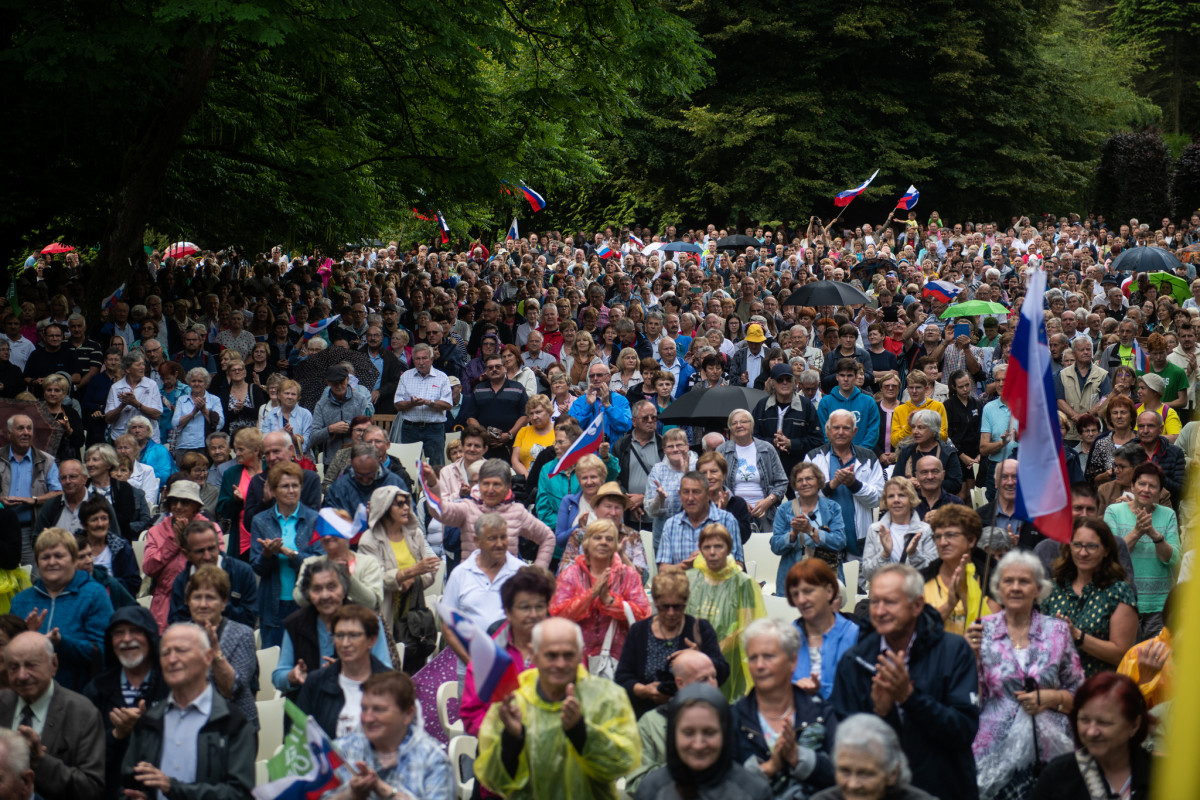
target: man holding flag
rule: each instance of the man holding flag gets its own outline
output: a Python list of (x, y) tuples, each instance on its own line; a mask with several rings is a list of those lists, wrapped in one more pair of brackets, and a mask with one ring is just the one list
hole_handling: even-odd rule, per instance
[(550, 617), (534, 627), (532, 642), (534, 668), (521, 673), (517, 690), (492, 706), (482, 724), (476, 775), (482, 786), (507, 798), (529, 798), (537, 800), (609, 798), (616, 797), (615, 781), (641, 764), (641, 745), (634, 713), (624, 689), (609, 680), (590, 676), (582, 665), (582, 633), (573, 621)]

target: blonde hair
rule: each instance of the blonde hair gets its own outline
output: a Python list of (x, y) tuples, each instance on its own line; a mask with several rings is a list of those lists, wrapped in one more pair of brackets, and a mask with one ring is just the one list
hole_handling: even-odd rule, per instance
[(611, 520), (601, 519), (589, 523), (584, 529), (581, 541), (581, 551), (586, 552), (587, 545), (592, 537), (599, 533), (607, 531), (612, 533), (615, 545), (619, 537), (619, 532), (616, 525)]
[(604, 462), (597, 456), (593, 454), (588, 454), (579, 459), (574, 468), (576, 475), (584, 471), (598, 471), (602, 481), (606, 479), (608, 474), (608, 469)]

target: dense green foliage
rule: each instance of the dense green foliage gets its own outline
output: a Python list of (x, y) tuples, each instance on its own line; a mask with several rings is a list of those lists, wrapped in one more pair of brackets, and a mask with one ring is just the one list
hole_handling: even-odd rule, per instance
[(1125, 133), (1111, 137), (1102, 146), (1095, 178), (1095, 197), (1091, 208), (1110, 219), (1127, 220), (1131, 218), (1159, 220), (1169, 211), (1168, 194), (1173, 166), (1169, 151), (1161, 135), (1156, 130), (1137, 133)]
[(1200, 143), (1192, 143), (1185, 148), (1176, 163), (1170, 189), (1170, 199), (1172, 215), (1176, 219), (1190, 214), (1200, 208)]
[(1193, 0), (1116, 0), (1111, 8), (1111, 28), (1113, 41), (1137, 45), (1147, 58), (1147, 68), (1136, 76), (1136, 88), (1162, 108), (1164, 129), (1169, 133), (1200, 132), (1200, 10), (1200, 3)]

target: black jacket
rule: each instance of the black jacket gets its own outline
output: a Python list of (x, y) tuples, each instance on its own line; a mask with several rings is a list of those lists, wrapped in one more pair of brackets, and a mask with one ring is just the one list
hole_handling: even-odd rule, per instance
[[(1031, 551), (1046, 538), (1034, 525), (1032, 521), (1023, 521), (1016, 532), (1018, 536), (1018, 548), (1027, 551)], [(994, 501), (981, 506), (978, 511), (983, 527), (996, 526), (997, 503)]]
[(294, 663), (299, 663), (302, 659), (311, 671), (322, 663), (317, 627), (318, 621), (318, 614), (314, 605), (308, 605), (300, 608), (285, 618), (283, 622), (285, 630), (290, 636), (293, 645)]
[[(253, 629), (257, 627), (258, 588), (255, 573), (248, 564), (233, 557), (225, 556), (220, 564), (230, 580), (230, 595), (223, 614), (225, 618), (241, 623)], [(171, 625), (177, 622), (191, 621), (190, 611), (186, 603), (186, 587), (196, 569), (189, 563), (179, 574), (172, 585), (168, 621)]]
[[(909, 658), (909, 671), (914, 689), (900, 710), (892, 709), (884, 719), (897, 733), (912, 770), (912, 784), (944, 800), (977, 800), (978, 790), (972, 744), (978, 729), (978, 676), (975, 655), (963, 637), (945, 633), (941, 616), (931, 607), (925, 606), (917, 622), (915, 639)], [(844, 654), (837, 667), (832, 702), (840, 719), (855, 713), (874, 713), (871, 691), (872, 674), (860, 662), (875, 665), (880, 651), (880, 636), (867, 623), (857, 645)]]
[[(295, 701), (297, 707), (307, 715), (311, 715), (331, 739), (337, 737), (337, 720), (346, 701), (339, 682), (341, 663), (337, 662), (320, 669), (308, 676), (300, 690)], [(388, 667), (373, 656), (370, 656), (371, 675), (389, 671)]]
[[(396, 413), (394, 402), (397, 387), (404, 367), (393, 353), (387, 350), (381, 350), (383, 366), (378, 400), (373, 404), (376, 413), (385, 414), (392, 414)], [(365, 344), (359, 351), (369, 358), (368, 348)]]
[(458, 346), (452, 342), (443, 342), (439, 347), (433, 363), (433, 367), (445, 373), (449, 376), (461, 379), (466, 362)]
[[(1070, 752), (1051, 760), (1045, 767), (1028, 800), (1090, 800), (1090, 796), (1079, 769), (1075, 753)], [(1149, 796), (1149, 785), (1153, 759), (1142, 747), (1131, 747), (1131, 800), (1146, 800)]]
[[(634, 696), (634, 685), (638, 683), (649, 684), (660, 680), (660, 676), (646, 674), (649, 639), (652, 635), (653, 616), (635, 623), (629, 628), (613, 680), (625, 689), (635, 712), (639, 718), (657, 706), (649, 701)], [(712, 660), (716, 673), (717, 685), (723, 684), (730, 674), (730, 666), (720, 651), (720, 643), (714, 628), (707, 620), (699, 619), (698, 626), (700, 641), (696, 642), (702, 652)], [(672, 653), (688, 648), (684, 639), (692, 640), (697, 629), (697, 618), (685, 614), (682, 634), (677, 638)], [(663, 694), (672, 694), (673, 690)]]
[(113, 709), (128, 707), (122, 691), (122, 668), (117, 660), (112, 645), (112, 631), (119, 624), (133, 625), (142, 630), (147, 636), (152, 667), (140, 688), (139, 699), (144, 700), (147, 708), (167, 696), (168, 690), (159, 668), (159, 639), (158, 626), (149, 610), (137, 604), (115, 610), (105, 634), (105, 663), (114, 665), (98, 675), (83, 689), (82, 694), (97, 707), (104, 724), (106, 744), (106, 784), (110, 787), (120, 786), (122, 761), (130, 739), (118, 740), (114, 738), (110, 714)]
[[(957, 494), (963, 485), (962, 465), (959, 456), (959, 452), (953, 443), (946, 441), (940, 443), (940, 460), (943, 465), (945, 473), (942, 488), (951, 494)], [(893, 475), (898, 476), (910, 476), (916, 484), (916, 463), (922, 456), (917, 454), (917, 447), (914, 442), (900, 447)], [(909, 465), (909, 461), (913, 462), (911, 466), (911, 474)]]
[[(823, 445), (825, 440), (816, 407), (808, 398), (797, 391), (784, 414), (782, 432), (791, 441), (788, 452), (778, 451), (785, 473), (790, 477), (792, 468), (803, 459), (808, 452)], [(753, 412), (755, 437), (773, 444), (775, 434), (779, 427), (777, 404), (775, 396), (769, 396), (759, 401)]]
[[(818, 695), (811, 695), (793, 685), (795, 716), (793, 721), (799, 745), (813, 752), (815, 761), (802, 755), (794, 772), (781, 771), (770, 781), (775, 797), (791, 796), (785, 793), (799, 785), (804, 785), (804, 797), (835, 784), (835, 773), (831, 756), (839, 714), (832, 705)], [(756, 693), (752, 692), (732, 706), (737, 763), (744, 764), (752, 757), (761, 763), (769, 760), (771, 753), (760, 724)], [(970, 753), (970, 741), (966, 745)]]

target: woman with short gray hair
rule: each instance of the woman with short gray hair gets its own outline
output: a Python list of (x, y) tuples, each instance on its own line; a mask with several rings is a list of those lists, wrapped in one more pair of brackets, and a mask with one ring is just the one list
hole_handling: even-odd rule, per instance
[(750, 508), (752, 518), (759, 521), (758, 528), (771, 531), (776, 508), (783, 500), (788, 487), (788, 479), (775, 446), (754, 436), (754, 418), (749, 411), (740, 408), (729, 415), (728, 422), (731, 438), (716, 450), (725, 458), (729, 468), (725, 484), (732, 495), (743, 498)]
[(186, 378), (190, 391), (177, 401), (173, 417), (173, 424), (176, 431), (176, 453), (185, 452), (205, 452), (206, 434), (221, 429), (224, 425), (224, 410), (220, 399), (215, 395), (207, 391), (212, 377), (204, 367), (196, 367), (188, 371)]
[(896, 732), (878, 716), (871, 714), (854, 714), (838, 724), (832, 758), (836, 768), (837, 785), (813, 795), (812, 800), (913, 800), (933, 800), (933, 796), (910, 785), (911, 775), (907, 757), (902, 749)]
[[(109, 438), (114, 440), (127, 432), (128, 424), (133, 417), (140, 414), (153, 421), (159, 420), (163, 412), (162, 398), (156, 383), (146, 378), (146, 362), (144, 353), (137, 351), (123, 356), (124, 377), (112, 385), (107, 398), (104, 417), (109, 426)], [(151, 435), (152, 439), (157, 442), (161, 439), (158, 425), (153, 425)]]
[(941, 441), (942, 416), (932, 409), (919, 409), (910, 415), (908, 422), (912, 432), (912, 441), (900, 448), (893, 475), (906, 477), (917, 483), (917, 463), (926, 456), (935, 456), (941, 460), (945, 474), (942, 485), (943, 491), (953, 495), (957, 495), (963, 484), (962, 465), (957, 448), (949, 440)]

